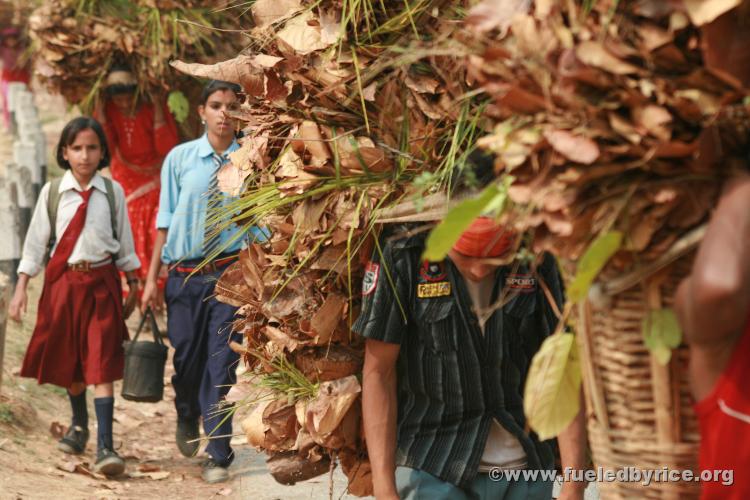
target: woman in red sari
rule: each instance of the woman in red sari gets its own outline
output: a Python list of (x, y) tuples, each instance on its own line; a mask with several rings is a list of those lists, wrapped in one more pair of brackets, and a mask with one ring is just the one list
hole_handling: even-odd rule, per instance
[(30, 81), (30, 67), (28, 61), (22, 61), (22, 54), (26, 47), (25, 43), (22, 38), (21, 31), (16, 27), (8, 27), (0, 32), (0, 60), (2, 63), (2, 71), (0, 74), (0, 92), (2, 96), (3, 104), (3, 116), (6, 129), (10, 129), (10, 113), (8, 107), (8, 98), (9, 84), (13, 82), (21, 82), (29, 85)]
[[(103, 123), (112, 154), (110, 170), (113, 178), (122, 185), (125, 191), (129, 217), (134, 235), (136, 252), (142, 264), (139, 278), (144, 282), (152, 254), (156, 228), (155, 222), (159, 204), (160, 172), (164, 157), (178, 142), (177, 126), (163, 99), (153, 97), (149, 103), (136, 96), (137, 82), (133, 74), (126, 68), (116, 67), (111, 70), (106, 81), (104, 106), (96, 112)], [(160, 279), (160, 287), (164, 286)]]

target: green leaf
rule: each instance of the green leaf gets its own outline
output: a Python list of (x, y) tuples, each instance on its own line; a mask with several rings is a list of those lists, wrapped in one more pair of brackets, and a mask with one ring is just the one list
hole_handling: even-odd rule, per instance
[(580, 363), (574, 335), (570, 333), (558, 333), (547, 338), (532, 360), (525, 386), (524, 403), (524, 410), (530, 426), (538, 435), (540, 440), (545, 440), (556, 436), (570, 424), (580, 410), (580, 394), (581, 374)]
[(506, 190), (501, 190), (498, 186), (493, 184), (485, 189), (478, 197), (465, 200), (450, 210), (446, 216), (432, 231), (428, 237), (423, 255), (423, 259), (435, 262), (443, 260), (463, 232), (470, 226), (472, 222), (489, 208), (502, 208), (507, 197)]
[(568, 300), (572, 303), (576, 303), (585, 297), (594, 280), (609, 260), (621, 247), (623, 240), (623, 233), (616, 231), (612, 231), (601, 235), (595, 239), (586, 251), (578, 264), (576, 275), (568, 290)]
[(680, 345), (682, 338), (682, 333), (676, 315), (672, 309), (661, 308), (649, 311), (649, 314), (643, 319), (642, 326), (642, 330), (646, 347), (650, 350), (660, 364), (665, 365), (670, 361), (672, 350)]
[(167, 105), (170, 111), (174, 116), (177, 122), (182, 123), (185, 121), (189, 114), (190, 109), (190, 105), (185, 95), (180, 91), (173, 91), (169, 93), (167, 100)]

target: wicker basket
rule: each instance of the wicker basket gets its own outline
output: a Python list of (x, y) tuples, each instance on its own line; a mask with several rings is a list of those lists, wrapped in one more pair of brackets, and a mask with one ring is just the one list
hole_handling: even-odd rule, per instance
[[(596, 467), (615, 471), (629, 467), (644, 470), (649, 469), (696, 470), (699, 434), (687, 381), (687, 348), (682, 346), (673, 352), (672, 360), (665, 367), (657, 364), (643, 343), (642, 322), (647, 310), (672, 306), (677, 284), (689, 273), (692, 253), (648, 276), (637, 285), (613, 295), (606, 307), (586, 301), (578, 309), (578, 338), (583, 370), (589, 437)], [(603, 482), (599, 484), (602, 499), (677, 499), (696, 498), (699, 493), (699, 482), (665, 482), (644, 485), (640, 482)]]

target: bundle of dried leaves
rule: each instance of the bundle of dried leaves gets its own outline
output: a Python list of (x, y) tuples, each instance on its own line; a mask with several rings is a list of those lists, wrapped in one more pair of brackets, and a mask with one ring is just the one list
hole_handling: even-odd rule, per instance
[(236, 116), (245, 123), (243, 144), (220, 173), (220, 189), (240, 199), (214, 218), (218, 225), (234, 223), (271, 228), (270, 241), (253, 245), (221, 279), (216, 290), (220, 299), (239, 306), (244, 317), (235, 326), (249, 340), (247, 358), (272, 402), (258, 408), (246, 425), (250, 442), (275, 456), (269, 467), (280, 481), (287, 482), (328, 470), (320, 465), (337, 456), (349, 480), (349, 492), (360, 495), (371, 494), (370, 468), (360, 432), (359, 385), (355, 376), (361, 373), (363, 344), (349, 329), (358, 312), (364, 260), (372, 253), (377, 210), (402, 200), (418, 200), (424, 191), (442, 191), (450, 182), (456, 165), (476, 139), (481, 102), (467, 93), (466, 72), (461, 62), (461, 46), (454, 38), (465, 7), (461, 2), (433, 1), (405, 2), (261, 0), (251, 6), (256, 27), (250, 33), (251, 49), (231, 60), (213, 65), (172, 63), (179, 70), (195, 76), (233, 81), (242, 85), (248, 98)]
[[(476, 143), (497, 155), (497, 171), (505, 180), (486, 201), (489, 206), (507, 194), (512, 202), (504, 216), (519, 232), (529, 232), (534, 249), (577, 260), (596, 236), (614, 231), (627, 236), (615, 263), (619, 269), (659, 253), (706, 216), (731, 165), (713, 161), (731, 142), (713, 139), (726, 122), (743, 122), (746, 112), (719, 112), (742, 99), (741, 83), (731, 76), (729, 57), (706, 46), (708, 22), (723, 12), (715, 6), (733, 2), (685, 2), (685, 7), (669, 2), (584, 2), (556, 2), (549, 0), (485, 0), (469, 11), (468, 25), (462, 22), (467, 6), (445, 1), (404, 2), (259, 0), (251, 7), (256, 27), (249, 33), (251, 48), (233, 59), (215, 65), (172, 63), (178, 70), (197, 76), (241, 83), (248, 97), (237, 117), (246, 123), (242, 145), (221, 172), (221, 190), (240, 198), (214, 217), (218, 225), (268, 226), (273, 231), (269, 241), (252, 245), (218, 282), (218, 298), (241, 307), (242, 318), (234, 326), (248, 338), (246, 357), (269, 396), (246, 423), (249, 441), (275, 457), (271, 466), (283, 483), (322, 473), (331, 458), (338, 455), (355, 494), (370, 493), (369, 467), (359, 429), (358, 385), (354, 376), (361, 370), (362, 344), (349, 333), (357, 310), (362, 256), (370, 255), (379, 209), (404, 200), (417, 210), (423, 205), (422, 194), (446, 192), (463, 158)], [(735, 56), (744, 54), (741, 46), (730, 49)]]
[(170, 70), (168, 63), (171, 59), (183, 57), (222, 58), (237, 51), (243, 41), (239, 36), (215, 37), (214, 28), (237, 29), (242, 18), (238, 12), (228, 16), (226, 10), (231, 3), (199, 0), (177, 2), (169, 0), (44, 0), (29, 18), (29, 31), (35, 46), (34, 54), (38, 74), (51, 92), (62, 94), (69, 103), (90, 106), (97, 94), (111, 64), (126, 64), (133, 69), (142, 92), (178, 87), (177, 75)]
[[(748, 122), (743, 100), (748, 71), (744, 64), (743, 75), (732, 74), (731, 66), (750, 56), (750, 45), (733, 36), (743, 30), (725, 29), (723, 41), (710, 37), (717, 24), (727, 24), (736, 13), (727, 13), (741, 1), (629, 2), (597, 1), (588, 14), (572, 2), (505, 0), (485, 0), (471, 11), (467, 20), (473, 39), (473, 54), (467, 60), (470, 76), (494, 100), (485, 111), (495, 122), (494, 130), (478, 143), (497, 155), (496, 167), (499, 174), (514, 176), (508, 195), (517, 206), (505, 216), (520, 231), (532, 231), (535, 251), (547, 250), (576, 262), (596, 236), (615, 230), (624, 235), (622, 248), (611, 265), (619, 271), (662, 254), (683, 233), (705, 220), (716, 199), (721, 182), (735, 168), (730, 155), (743, 152), (741, 146), (732, 150), (728, 135), (715, 133), (722, 124)], [(746, 144), (747, 128), (744, 124), (744, 136), (735, 145)]]
[[(557, 334), (548, 338), (532, 361), (523, 402), (530, 426), (543, 438), (554, 437), (577, 415), (581, 371), (573, 337), (563, 332), (574, 303), (588, 297), (606, 307), (607, 295), (632, 287), (700, 240), (700, 226), (708, 217), (725, 179), (746, 167), (750, 125), (746, 96), (749, 82), (750, 37), (744, 27), (750, 12), (750, 3), (741, 0), (619, 1), (556, 2), (549, 0), (485, 0), (471, 10), (467, 19), (468, 67), (470, 79), (493, 99), (485, 112), (494, 122), (493, 131), (478, 141), (481, 147), (496, 154), (496, 170), (505, 181), (509, 200), (502, 217), (520, 233), (526, 233), (535, 252), (548, 251), (567, 260), (576, 274), (567, 289), (568, 302)], [(643, 310), (643, 342), (658, 363), (666, 364), (682, 339), (674, 313), (668, 309)], [(589, 288), (599, 274), (601, 285), (589, 296)]]

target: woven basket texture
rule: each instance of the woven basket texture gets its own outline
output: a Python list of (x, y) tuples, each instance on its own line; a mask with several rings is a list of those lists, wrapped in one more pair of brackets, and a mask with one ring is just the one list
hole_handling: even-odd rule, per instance
[[(643, 343), (643, 322), (650, 309), (671, 308), (677, 286), (689, 271), (693, 256), (689, 255), (645, 280), (642, 284), (613, 296), (607, 305), (585, 302), (578, 309), (578, 338), (584, 378), (589, 438), (595, 466), (614, 471), (628, 467), (658, 470), (667, 467), (672, 470), (697, 469), (699, 433), (687, 379), (688, 350), (684, 344), (673, 352), (671, 361), (665, 366), (659, 365)], [(681, 499), (698, 498), (699, 482), (669, 482), (663, 481), (645, 485), (639, 482), (603, 482), (599, 484), (602, 499)]]

